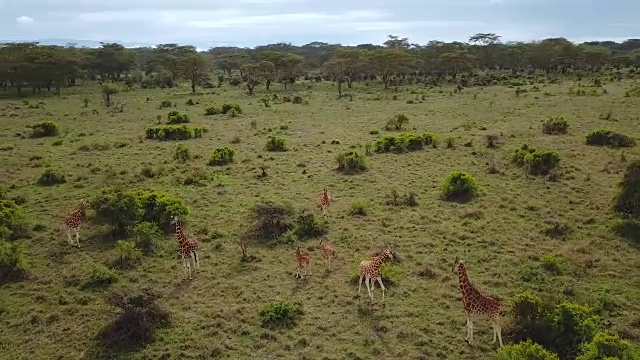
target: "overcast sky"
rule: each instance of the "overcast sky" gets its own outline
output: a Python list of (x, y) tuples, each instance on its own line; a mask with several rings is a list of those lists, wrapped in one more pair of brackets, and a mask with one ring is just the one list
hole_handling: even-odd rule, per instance
[(193, 44), (202, 49), (217, 45), (252, 46), (269, 43), (288, 42), (300, 45), (314, 41), (348, 44), (371, 43), (381, 44), (389, 33), (408, 38), (411, 42), (423, 44), (434, 39), (445, 41), (459, 40), (466, 41), (470, 35), (480, 32), (493, 32), (502, 36), (503, 40), (530, 40), (562, 36), (574, 41), (640, 38), (640, 0), (386, 0), (172, 0), (0, 0), (0, 40), (29, 40), (58, 38), (152, 44), (177, 42), (183, 44)]

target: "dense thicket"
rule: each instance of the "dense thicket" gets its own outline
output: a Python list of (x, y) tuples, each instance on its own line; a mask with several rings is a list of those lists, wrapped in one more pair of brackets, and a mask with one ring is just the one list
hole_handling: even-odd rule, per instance
[(175, 44), (161, 44), (154, 47), (126, 48), (116, 43), (104, 43), (98, 48), (80, 48), (72, 46), (42, 46), (37, 43), (0, 43), (0, 86), (6, 91), (13, 89), (19, 93), (27, 88), (37, 93), (43, 89), (59, 91), (63, 86), (74, 86), (79, 79), (119, 82), (129, 85), (140, 84), (143, 88), (173, 86), (177, 80), (189, 80), (194, 92), (197, 86), (213, 87), (210, 76), (216, 69), (218, 73), (218, 83), (228, 81), (235, 85), (244, 84), (251, 94), (257, 85), (264, 85), (267, 91), (273, 83), (290, 84), (300, 77), (338, 81), (338, 91), (342, 93), (342, 84), (351, 87), (353, 81), (379, 79), (386, 87), (409, 82), (439, 83), (444, 81), (457, 83), (462, 86), (489, 85), (498, 80), (491, 76), (470, 79), (467, 74), (482, 72), (486, 75), (491, 72), (522, 73), (544, 72), (548, 74), (575, 72), (587, 73), (610, 69), (617, 71), (627, 67), (636, 72), (640, 66), (640, 39), (630, 39), (620, 43), (610, 41), (575, 44), (563, 38), (550, 38), (535, 42), (500, 42), (500, 36), (490, 33), (472, 35), (467, 43), (432, 41), (424, 45), (410, 43), (408, 39), (390, 35), (382, 45), (364, 44), (353, 46), (315, 42), (300, 46), (283, 43), (265, 45), (253, 48), (217, 47), (199, 53), (194, 46), (183, 46)]

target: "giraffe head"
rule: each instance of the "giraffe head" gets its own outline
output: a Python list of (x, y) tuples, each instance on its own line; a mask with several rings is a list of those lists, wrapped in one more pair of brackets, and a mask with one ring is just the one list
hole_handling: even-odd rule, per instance
[(171, 225), (179, 225), (179, 221), (180, 221), (178, 216), (172, 216), (170, 222)]
[(394, 259), (393, 252), (391, 248), (392, 247), (386, 247), (383, 251), (378, 254), (381, 255), (384, 261), (385, 258), (386, 259), (392, 260)]
[(459, 269), (464, 269), (464, 264), (462, 260), (457, 256), (456, 257), (454, 261), (453, 268), (454, 273), (455, 272), (459, 272), (461, 270)]
[(85, 199), (82, 199), (81, 205), (84, 207), (88, 206), (89, 204), (89, 200), (87, 198), (83, 198)]

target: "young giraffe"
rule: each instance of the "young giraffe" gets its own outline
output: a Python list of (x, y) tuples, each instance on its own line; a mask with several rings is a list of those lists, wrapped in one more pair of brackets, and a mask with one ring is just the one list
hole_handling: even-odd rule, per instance
[(324, 239), (321, 239), (320, 242), (319, 247), (322, 248), (325, 265), (328, 264), (328, 268), (330, 269), (331, 262), (331, 258), (336, 256), (336, 249), (332, 246), (326, 243), (323, 243)]
[(499, 341), (500, 347), (504, 347), (501, 336), (501, 327), (499, 323), (499, 314), (502, 305), (499, 299), (483, 295), (470, 283), (463, 261), (456, 257), (454, 264), (454, 269), (458, 272), (460, 288), (463, 298), (463, 306), (466, 314), (467, 322), (467, 334), (465, 339), (471, 345), (473, 342), (473, 328), (472, 315), (486, 315), (490, 318), (493, 329), (493, 339), (492, 343), (495, 343), (497, 337)]
[(324, 188), (322, 194), (320, 198), (321, 208), (323, 212), (323, 216), (326, 218), (329, 205), (330, 205), (331, 199), (327, 188)]
[(300, 271), (304, 266), (305, 269), (305, 274), (307, 274), (307, 270), (309, 270), (309, 274), (311, 275), (310, 263), (310, 254), (305, 251), (301, 251), (299, 245), (296, 245), (296, 249), (297, 267), (297, 271), (295, 275), (295, 277), (299, 277), (303, 280), (303, 276)]
[(67, 217), (63, 220), (63, 227), (65, 228), (67, 235), (69, 244), (73, 245), (72, 233), (75, 231), (76, 245), (79, 249), (80, 246), (79, 241), (79, 230), (86, 215), (86, 208), (89, 204), (88, 199), (84, 198), (81, 202), (79, 206)]
[(365, 279), (365, 283), (370, 299), (373, 300), (373, 296), (371, 288), (377, 279), (382, 291), (382, 301), (384, 301), (384, 294), (385, 288), (381, 280), (380, 270), (382, 263), (386, 260), (393, 260), (392, 248), (388, 247), (386, 249), (374, 256), (369, 260), (362, 260), (358, 266), (360, 275), (359, 282), (358, 294), (360, 294), (363, 277)]
[(182, 230), (181, 224), (178, 216), (173, 216), (171, 220), (171, 224), (175, 225), (176, 233), (177, 238), (179, 243), (179, 252), (181, 256), (185, 270), (186, 275), (188, 271), (188, 279), (192, 279), (190, 259), (192, 261), (195, 269), (199, 269), (199, 257), (197, 252), (198, 248), (198, 244), (196, 240), (187, 238)]

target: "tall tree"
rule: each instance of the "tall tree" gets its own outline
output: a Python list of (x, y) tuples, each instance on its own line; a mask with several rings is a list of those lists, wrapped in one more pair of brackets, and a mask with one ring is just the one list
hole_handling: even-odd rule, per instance
[(382, 78), (385, 90), (388, 86), (393, 75), (407, 71), (413, 60), (410, 54), (406, 50), (388, 49), (378, 49), (380, 50), (375, 50), (368, 53), (368, 68)]
[(195, 93), (196, 86), (205, 84), (209, 79), (210, 65), (205, 56), (199, 53), (193, 53), (183, 57), (180, 62), (180, 66), (183, 76), (190, 81), (192, 93)]

